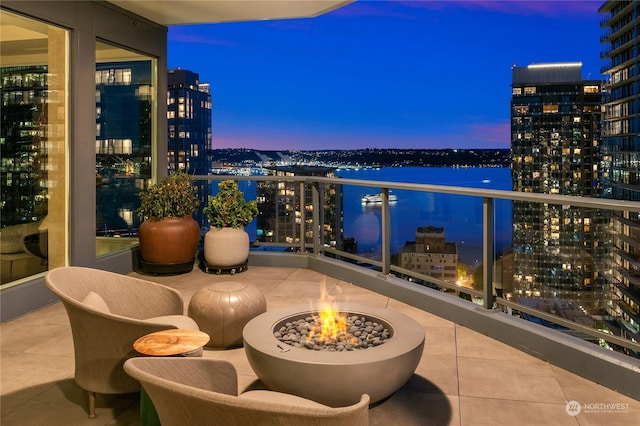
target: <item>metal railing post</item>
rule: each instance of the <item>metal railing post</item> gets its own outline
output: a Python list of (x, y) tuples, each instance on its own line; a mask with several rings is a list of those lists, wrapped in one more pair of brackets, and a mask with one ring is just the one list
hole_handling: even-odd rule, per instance
[(492, 309), (494, 304), (493, 289), (493, 278), (494, 256), (493, 248), (494, 244), (493, 225), (493, 198), (485, 197), (483, 200), (483, 279), (484, 283), (483, 287), (484, 299), (483, 304), (485, 309)]
[(300, 240), (300, 252), (305, 254), (306, 250), (306, 236), (305, 232), (306, 220), (306, 209), (305, 202), (306, 198), (305, 187), (305, 182), (300, 182), (299, 185), (300, 203), (299, 207), (300, 211), (299, 210), (301, 221), (299, 226)]
[(390, 265), (391, 261), (390, 248), (390, 222), (389, 199), (389, 188), (382, 188), (382, 205), (381, 216), (382, 224), (381, 222), (382, 232), (381, 238), (382, 250), (382, 274), (387, 275), (390, 273)]
[(319, 223), (320, 219), (320, 198), (318, 186), (319, 186), (319, 182), (313, 182), (312, 186), (312, 203), (313, 209), (312, 214), (313, 236), (313, 251), (316, 255), (320, 254), (320, 236), (321, 224)]

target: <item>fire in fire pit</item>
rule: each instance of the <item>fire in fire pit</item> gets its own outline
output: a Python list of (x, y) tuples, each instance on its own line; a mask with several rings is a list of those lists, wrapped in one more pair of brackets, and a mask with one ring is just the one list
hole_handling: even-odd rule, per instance
[(316, 350), (339, 351), (349, 351), (377, 346), (383, 344), (391, 335), (387, 325), (360, 315), (356, 315), (340, 312), (334, 298), (330, 297), (323, 285), (321, 299), (321, 307), (316, 315), (312, 313), (304, 317), (288, 320), (275, 328), (274, 336), (280, 341), (291, 346)]
[[(321, 317), (322, 307), (302, 305), (268, 311), (252, 319), (243, 330), (244, 349), (250, 364), (257, 376), (267, 388), (304, 397), (334, 407), (350, 405), (360, 400), (360, 396), (365, 393), (369, 395), (372, 404), (390, 395), (406, 383), (416, 369), (422, 355), (425, 337), (424, 330), (414, 319), (392, 310), (352, 304), (347, 304), (341, 307), (346, 328), (350, 318), (365, 319), (364, 323), (371, 322), (365, 329), (375, 323), (379, 326), (377, 333), (387, 335), (383, 343), (368, 345), (364, 350), (309, 350), (304, 329), (297, 321), (314, 322)], [(294, 337), (293, 346), (275, 336), (279, 333), (288, 336), (295, 333), (286, 330), (301, 328), (300, 337)], [(342, 322), (334, 316), (329, 322)], [(310, 327), (307, 336), (312, 333)], [(284, 333), (280, 331), (285, 326)]]
[(333, 311), (322, 311), (317, 315), (288, 321), (277, 329), (273, 335), (280, 341), (295, 347), (316, 350), (339, 351), (349, 351), (368, 348), (381, 345), (392, 335), (386, 326), (379, 322), (370, 320), (366, 316), (356, 315), (347, 315)]

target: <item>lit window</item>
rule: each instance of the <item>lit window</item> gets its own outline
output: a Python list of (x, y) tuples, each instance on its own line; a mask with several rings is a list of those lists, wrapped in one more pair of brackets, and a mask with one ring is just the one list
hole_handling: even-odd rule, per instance
[(514, 110), (515, 114), (524, 114), (528, 113), (529, 107), (528, 105), (517, 105), (519, 106), (514, 106)]

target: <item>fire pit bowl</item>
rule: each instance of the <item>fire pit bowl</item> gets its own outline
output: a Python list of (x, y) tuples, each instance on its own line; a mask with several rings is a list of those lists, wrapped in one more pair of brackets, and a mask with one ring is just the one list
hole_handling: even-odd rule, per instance
[(391, 310), (352, 304), (342, 304), (339, 311), (351, 315), (360, 315), (384, 325), (390, 332), (390, 337), (381, 345), (364, 349), (340, 352), (308, 349), (303, 347), (294, 347), (282, 342), (273, 335), (284, 323), (311, 315), (316, 315), (320, 307), (306, 304), (268, 311), (251, 319), (243, 329), (244, 349), (251, 366), (260, 380), (268, 389), (300, 396), (333, 407), (347, 406), (358, 402), (363, 393), (369, 394), (371, 403), (380, 401), (393, 393), (406, 383), (416, 369), (423, 351), (425, 336), (423, 327), (410, 317)]

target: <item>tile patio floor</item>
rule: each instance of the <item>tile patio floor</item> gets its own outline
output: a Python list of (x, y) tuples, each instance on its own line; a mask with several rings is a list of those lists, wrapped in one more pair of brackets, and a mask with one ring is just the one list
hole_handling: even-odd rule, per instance
[[(183, 294), (186, 303), (199, 287), (219, 281), (243, 281), (258, 286), (266, 296), (268, 309), (320, 299), (322, 284), (337, 299), (400, 311), (412, 317), (425, 327), (426, 343), (421, 362), (410, 381), (393, 395), (370, 408), (370, 424), (384, 426), (459, 425), (463, 426), (500, 425), (580, 425), (635, 426), (640, 424), (640, 402), (535, 358), (478, 333), (405, 304), (310, 270), (289, 268), (252, 267), (235, 276), (206, 274), (196, 267), (191, 273), (175, 276), (151, 276), (131, 274), (176, 288)], [(1, 325), (0, 404), (2, 426), (139, 425), (139, 394), (99, 395), (97, 399), (97, 419), (88, 419), (86, 412), (87, 397), (73, 381), (73, 345), (68, 319), (60, 302)], [(240, 377), (240, 388), (247, 386), (256, 379), (242, 348), (227, 350), (204, 350), (204, 357), (227, 359), (235, 365)], [(567, 414), (566, 401), (576, 401), (592, 408), (574, 416)], [(606, 412), (602, 404), (618, 404), (615, 412)]]

